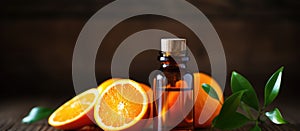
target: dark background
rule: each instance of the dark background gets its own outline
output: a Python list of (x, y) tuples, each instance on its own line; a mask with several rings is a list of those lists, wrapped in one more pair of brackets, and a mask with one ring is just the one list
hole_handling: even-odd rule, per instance
[[(32, 98), (44, 96), (51, 98), (56, 97), (69, 98), (75, 95), (72, 80), (72, 59), (73, 51), (78, 36), (84, 25), (94, 13), (112, 1), (110, 0), (61, 0), (57, 1), (49, 0), (30, 0), (26, 1), (16, 0), (6, 0), (1, 2), (0, 9), (0, 58), (1, 62), (0, 69), (0, 77), (1, 83), (0, 96), (1, 100), (8, 100), (12, 98)], [(227, 61), (227, 80), (225, 92), (226, 95), (230, 94), (229, 86), (229, 79), (232, 71), (236, 70), (248, 78), (259, 93), (259, 97), (263, 99), (263, 88), (265, 83), (274, 71), (283, 66), (285, 67), (280, 94), (276, 102), (283, 106), (288, 103), (289, 105), (298, 104), (299, 94), (300, 89), (299, 84), (300, 65), (299, 60), (300, 55), (299, 51), (300, 21), (300, 1), (294, 0), (189, 0), (189, 2), (201, 10), (208, 18), (216, 29), (223, 44)], [(190, 30), (174, 20), (165, 17), (152, 15), (143, 15), (134, 17), (123, 21), (110, 31), (104, 39), (98, 52), (96, 63), (96, 74), (98, 82), (103, 81), (110, 77), (110, 64), (112, 56), (119, 43), (130, 35), (138, 31), (146, 29), (162, 29), (170, 32), (182, 37), (186, 37), (189, 41), (189, 45), (197, 59), (199, 67), (202, 72), (210, 73), (210, 66), (205, 48), (196, 46), (200, 41)], [(144, 52), (136, 56), (131, 64), (130, 71), (130, 77), (138, 81), (146, 82), (149, 74), (152, 70), (158, 68), (159, 63), (156, 61), (157, 51), (153, 51)]]

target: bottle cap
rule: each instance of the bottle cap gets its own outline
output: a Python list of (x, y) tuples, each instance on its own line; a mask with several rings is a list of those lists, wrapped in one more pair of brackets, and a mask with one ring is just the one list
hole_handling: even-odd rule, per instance
[(166, 52), (179, 52), (186, 51), (186, 39), (180, 38), (165, 38), (161, 39), (161, 51)]

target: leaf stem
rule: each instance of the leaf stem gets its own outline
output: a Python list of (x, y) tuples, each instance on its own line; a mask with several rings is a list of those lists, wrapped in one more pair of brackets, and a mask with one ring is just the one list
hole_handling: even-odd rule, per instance
[(265, 111), (265, 106), (261, 109), (259, 109), (259, 113), (257, 119), (258, 122), (261, 123), (265, 120), (263, 120), (261, 118), (263, 115)]
[(255, 121), (256, 121), (249, 108), (248, 105), (247, 105), (243, 102), (241, 102), (241, 106), (242, 108), (247, 114), (250, 120)]

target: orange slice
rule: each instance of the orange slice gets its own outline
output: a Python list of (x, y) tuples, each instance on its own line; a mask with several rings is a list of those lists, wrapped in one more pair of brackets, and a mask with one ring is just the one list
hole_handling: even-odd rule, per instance
[[(61, 106), (54, 112), (51, 115), (48, 120), (48, 123), (55, 128), (67, 130), (68, 129), (76, 129), (84, 126), (93, 124), (93, 120), (92, 116), (93, 112), (93, 108), (99, 95), (98, 91), (96, 88), (92, 88), (74, 97)], [(88, 117), (90, 116), (91, 118)]]
[(141, 129), (143, 125), (139, 123), (142, 119), (148, 117), (148, 97), (147, 93), (140, 84), (132, 80), (126, 79), (121, 79), (116, 81), (115, 81), (110, 85), (106, 88), (103, 91), (100, 95), (95, 105), (94, 111), (94, 117), (98, 125), (104, 130), (122, 130), (127, 129), (132, 130), (137, 129)]

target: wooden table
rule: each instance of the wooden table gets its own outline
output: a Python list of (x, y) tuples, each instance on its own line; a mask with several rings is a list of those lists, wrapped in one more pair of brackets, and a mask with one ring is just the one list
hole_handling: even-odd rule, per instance
[[(42, 106), (46, 107), (55, 108), (66, 101), (68, 99), (64, 98), (56, 98), (52, 96), (52, 97), (35, 98), (35, 99), (31, 97), (23, 97), (11, 99), (1, 99), (0, 102), (0, 118), (1, 116), (0, 123), (0, 131), (60, 131), (48, 125), (47, 120), (42, 120), (36, 123), (30, 124), (23, 124), (21, 123), (21, 119), (29, 112), (32, 107), (38, 106)], [(282, 109), (282, 111), (288, 111), (283, 114), (289, 115), (285, 118), (291, 122), (291, 124), (277, 126), (269, 124), (262, 125), (262, 129), (268, 131), (296, 131), (300, 129), (299, 126), (299, 113), (295, 112), (288, 112), (291, 111), (295, 111), (292, 109), (297, 109), (295, 108), (287, 107)], [(96, 131), (101, 130), (101, 129), (95, 126), (88, 126), (90, 127), (85, 127), (81, 129), (78, 130), (81, 131), (90, 131), (88, 130)], [(247, 131), (251, 128), (251, 124), (243, 127), (236, 130), (237, 131)], [(220, 131), (217, 129), (197, 129), (195, 130), (212, 131)]]

